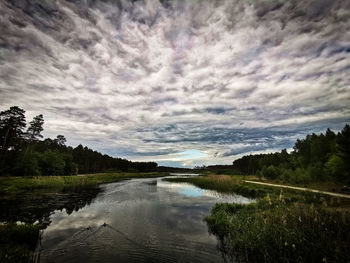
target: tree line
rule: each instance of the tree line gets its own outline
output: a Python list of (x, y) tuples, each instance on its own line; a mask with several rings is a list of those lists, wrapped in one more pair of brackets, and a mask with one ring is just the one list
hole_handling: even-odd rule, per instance
[(340, 132), (336, 133), (328, 128), (325, 133), (317, 134), (314, 133), (306, 136), (306, 138), (297, 140), (290, 154), (285, 149), (280, 152), (265, 154), (248, 155), (233, 161), (232, 168), (239, 173), (247, 175), (250, 174), (271, 179), (277, 179), (294, 183), (305, 183), (313, 181), (334, 181), (350, 183), (350, 127), (347, 123)]
[(62, 134), (53, 139), (49, 138), (43, 139), (42, 133), (43, 131), (44, 119), (42, 114), (36, 116), (27, 124), (24, 110), (14, 105), (7, 110), (0, 112), (0, 175), (29, 176), (38, 176), (42, 175), (46, 176), (57, 175), (74, 175), (78, 173), (92, 173), (113, 171), (134, 172), (149, 172), (157, 170), (157, 163), (153, 162), (133, 162), (125, 159), (112, 157), (93, 150), (85, 146), (79, 145), (75, 148), (66, 145), (66, 139)]

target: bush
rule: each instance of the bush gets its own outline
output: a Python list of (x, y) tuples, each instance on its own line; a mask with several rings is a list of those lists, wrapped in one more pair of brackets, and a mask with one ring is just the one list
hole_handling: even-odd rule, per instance
[(346, 178), (346, 168), (345, 163), (343, 159), (337, 155), (333, 154), (326, 163), (325, 165), (325, 169), (328, 174), (334, 178), (338, 179), (336, 180), (344, 181)]
[(281, 172), (281, 179), (286, 182), (290, 182), (294, 175), (293, 171), (290, 169), (283, 169)]
[(267, 167), (263, 167), (262, 171), (261, 172), (263, 176), (269, 179), (276, 179), (280, 176), (280, 172), (278, 168), (272, 165), (271, 165)]
[(311, 182), (311, 177), (307, 169), (299, 168), (297, 168), (294, 172), (292, 177), (290, 179), (291, 182), (294, 183), (300, 184), (303, 183), (307, 183)]

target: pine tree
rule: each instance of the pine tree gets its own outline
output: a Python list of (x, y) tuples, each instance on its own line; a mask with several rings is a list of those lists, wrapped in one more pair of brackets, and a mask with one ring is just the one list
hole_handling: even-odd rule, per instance
[(27, 130), (27, 137), (30, 142), (37, 141), (38, 139), (44, 137), (40, 134), (43, 130), (44, 119), (42, 114), (41, 114), (37, 116), (33, 118), (33, 119), (29, 124), (29, 126)]
[(10, 109), (0, 112), (0, 149), (2, 153), (4, 153), (11, 149), (16, 149), (20, 146), (21, 142), (24, 138), (24, 128), (26, 127), (25, 112), (24, 110), (16, 106), (12, 106)]

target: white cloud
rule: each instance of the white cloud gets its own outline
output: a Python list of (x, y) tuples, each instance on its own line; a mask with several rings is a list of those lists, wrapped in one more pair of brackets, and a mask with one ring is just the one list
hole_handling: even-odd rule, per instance
[[(1, 110), (16, 104), (27, 110), (30, 117), (43, 112), (45, 120), (45, 135), (65, 134), (71, 144), (82, 143), (108, 153), (137, 160), (175, 161), (187, 165), (226, 163), (246, 152), (272, 150), (291, 147), (295, 138), (288, 130), (300, 137), (311, 131), (319, 131), (327, 127), (338, 129), (350, 120), (350, 62), (349, 5), (343, 1), (326, 1), (316, 5), (314, 1), (281, 2), (260, 0), (253, 2), (240, 0), (230, 1), (171, 1), (168, 7), (155, 0), (117, 3), (100, 1), (81, 3), (42, 1), (40, 9), (35, 1), (0, 1), (0, 96)], [(177, 158), (176, 154), (192, 149), (197, 150), (207, 155), (187, 160)]]

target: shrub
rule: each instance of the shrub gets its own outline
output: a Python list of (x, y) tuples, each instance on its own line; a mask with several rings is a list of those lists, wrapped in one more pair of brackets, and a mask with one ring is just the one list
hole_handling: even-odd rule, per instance
[(282, 169), (281, 174), (281, 178), (283, 181), (290, 182), (292, 178), (294, 175), (292, 170), (290, 169)]
[(269, 179), (277, 179), (279, 177), (280, 173), (279, 169), (276, 167), (272, 165), (271, 165), (267, 167), (264, 167), (261, 172), (263, 176)]
[(346, 171), (345, 163), (343, 159), (337, 155), (333, 154), (329, 159), (325, 165), (326, 172), (331, 176), (334, 178), (338, 179), (336, 180), (344, 181), (345, 177)]
[(293, 183), (301, 184), (302, 183), (309, 183), (311, 181), (311, 177), (307, 170), (308, 169), (298, 168), (294, 171), (293, 175), (290, 180)]

